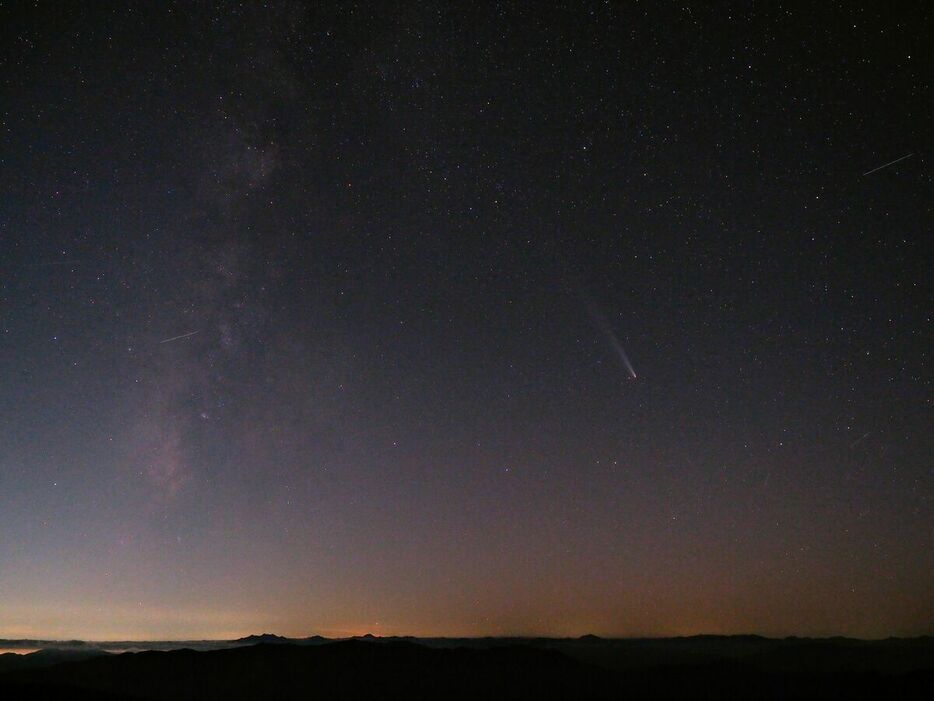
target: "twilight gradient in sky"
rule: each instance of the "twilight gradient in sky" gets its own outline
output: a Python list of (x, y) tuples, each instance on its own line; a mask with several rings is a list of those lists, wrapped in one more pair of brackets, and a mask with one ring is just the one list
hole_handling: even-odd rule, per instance
[(211, 3), (13, 4), (0, 13), (0, 637), (215, 638), (272, 630), (280, 634), (633, 635), (720, 633), (883, 636), (934, 633), (934, 531), (929, 238), (934, 221), (926, 3), (889, 6), (716, 3), (425, 3), (392, 4)]

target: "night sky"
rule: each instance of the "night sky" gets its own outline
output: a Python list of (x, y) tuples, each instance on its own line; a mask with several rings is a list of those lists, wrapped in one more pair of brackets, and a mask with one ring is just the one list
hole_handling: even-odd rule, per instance
[(934, 633), (934, 494), (931, 365), (932, 100), (929, 4), (788, 3), (425, 3), (128, 3), (4, 3), (0, 11), (0, 637), (213, 638), (257, 633), (345, 635), (671, 635), (708, 633), (882, 636)]

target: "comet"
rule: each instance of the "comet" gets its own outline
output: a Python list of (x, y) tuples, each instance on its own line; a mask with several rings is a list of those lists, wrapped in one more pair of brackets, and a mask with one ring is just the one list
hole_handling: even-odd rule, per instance
[(633, 380), (637, 379), (637, 374), (618, 337), (608, 322), (598, 310), (595, 305), (585, 299), (585, 304), (590, 315), (594, 322), (606, 337), (615, 352)]

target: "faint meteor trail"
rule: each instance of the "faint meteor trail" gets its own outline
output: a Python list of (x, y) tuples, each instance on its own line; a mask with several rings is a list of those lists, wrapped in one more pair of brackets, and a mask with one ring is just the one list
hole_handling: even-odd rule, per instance
[(159, 342), (159, 344), (163, 344), (174, 341), (186, 338), (194, 335), (198, 333), (198, 331), (194, 331), (166, 339)]
[(888, 167), (913, 156), (915, 154), (911, 153), (897, 159), (866, 172), (861, 175), (865, 176), (874, 173), (880, 170)]
[(589, 314), (594, 322), (603, 333), (629, 373), (632, 379), (637, 379), (637, 375), (628, 357), (617, 336), (607, 321), (599, 312), (594, 304), (589, 302), (585, 297), (585, 305)]

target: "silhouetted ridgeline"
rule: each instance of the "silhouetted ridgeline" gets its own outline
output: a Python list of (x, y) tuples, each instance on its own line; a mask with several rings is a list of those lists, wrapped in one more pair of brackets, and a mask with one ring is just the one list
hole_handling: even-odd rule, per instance
[[(296, 641), (266, 634), (221, 644), (227, 648), (207, 651), (183, 650), (108, 654), (92, 648), (0, 656), (0, 699), (33, 698), (72, 699), (175, 699), (488, 698), (492, 699), (579, 698), (749, 698), (762, 699), (841, 698), (934, 698), (934, 638), (866, 642), (842, 639), (817, 640), (711, 636), (661, 640), (606, 640), (590, 636), (578, 639), (427, 639), (422, 641), (376, 638), (330, 642), (318, 637)], [(257, 645), (247, 644), (257, 637), (266, 641)]]

